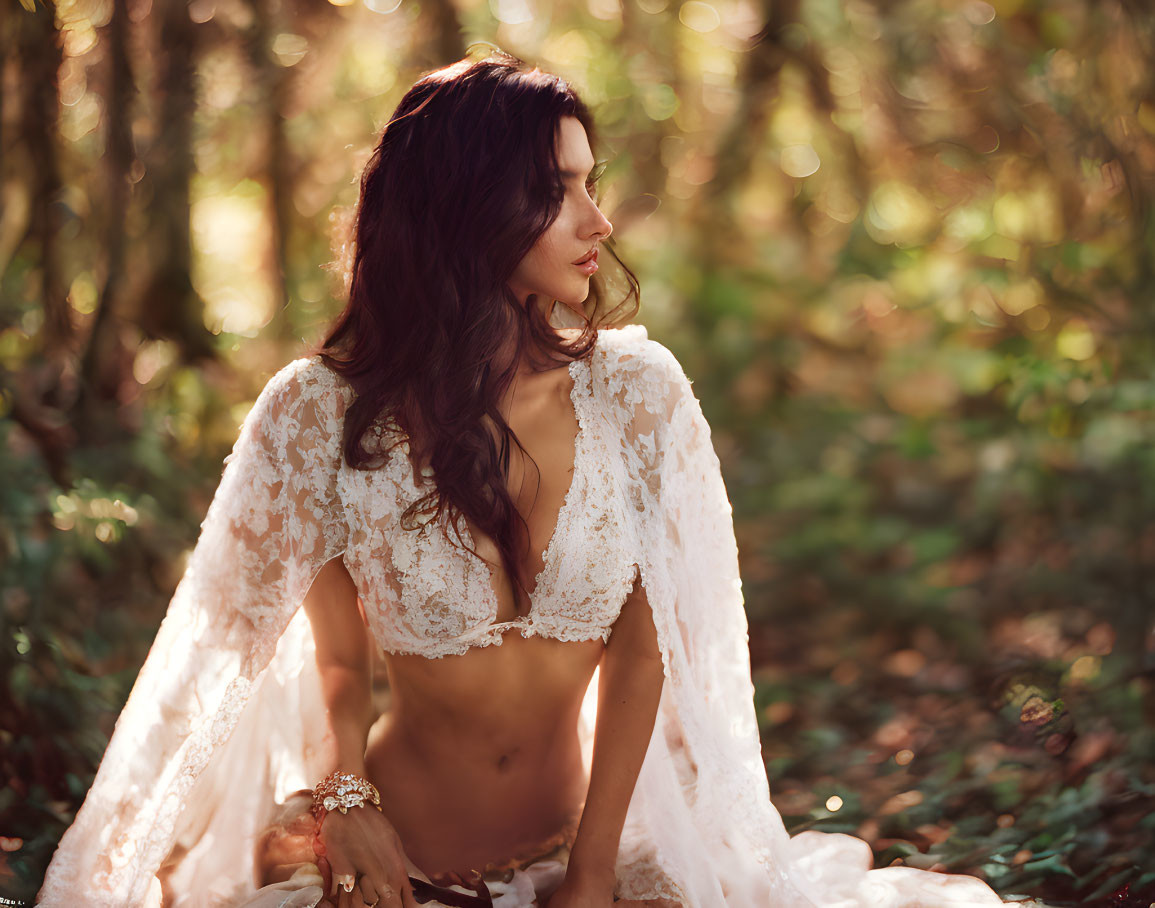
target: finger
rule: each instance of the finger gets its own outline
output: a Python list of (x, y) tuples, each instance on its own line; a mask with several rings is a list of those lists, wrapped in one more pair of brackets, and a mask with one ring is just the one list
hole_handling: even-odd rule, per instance
[[(393, 904), (390, 900), (396, 892), (396, 887), (390, 884), (387, 876), (382, 871), (371, 875), (362, 876), (359, 882), (359, 887), (363, 894), (367, 908), (392, 908)], [(400, 901), (395, 904), (400, 905)]]
[(398, 885), (391, 882), (382, 885), (378, 890), (381, 900), (376, 908), (401, 908), (402, 902)]
[(355, 908), (361, 908), (362, 904), (366, 908), (377, 908), (381, 900), (379, 894), (381, 887), (379, 883), (373, 880), (368, 873), (360, 877), (355, 894), (361, 901), (355, 901)]
[[(396, 864), (389, 878), (390, 884), (387, 895), (383, 898), (379, 908), (403, 908), (414, 903), (412, 896), (412, 890), (408, 880), (407, 870), (403, 863)], [(408, 893), (409, 902), (405, 901)]]
[[(332, 894), (332, 868), (327, 856), (321, 855), (317, 857), (316, 864), (322, 876), (322, 889), (327, 902)], [(333, 908), (333, 906), (329, 905), (325, 908)]]
[(330, 878), (328, 889), (328, 894), (335, 895), (339, 888), (342, 877), (354, 871), (353, 865), (341, 855), (332, 854), (318, 859), (319, 868), (324, 863), (327, 867)]
[(331, 894), (338, 895), (342, 892), (346, 894), (350, 893), (355, 886), (357, 877), (356, 873), (352, 866), (339, 862), (333, 867), (332, 880), (332, 889)]
[(351, 908), (373, 908), (373, 899), (370, 897), (366, 897), (360, 885), (350, 894)]
[(409, 876), (409, 868), (412, 862), (401, 852), (400, 861), (395, 871), (395, 877), (399, 882), (399, 897), (398, 905), (402, 908), (421, 908), (416, 900)]
[(403, 908), (421, 908), (415, 898), (412, 885), (409, 881), (408, 877), (406, 876), (401, 892)]

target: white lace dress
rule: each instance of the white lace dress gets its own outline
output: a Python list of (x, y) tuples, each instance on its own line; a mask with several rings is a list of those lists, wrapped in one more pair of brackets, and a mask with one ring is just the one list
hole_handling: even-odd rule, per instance
[[(978, 879), (900, 868), (872, 869), (867, 843), (845, 835), (808, 832), (789, 838), (770, 799), (754, 709), (746, 623), (731, 510), (707, 424), (679, 362), (640, 326), (601, 330), (591, 358), (570, 364), (579, 429), (573, 477), (526, 616), (500, 624), (490, 569), (431, 525), (409, 532), (398, 525), (402, 510), (426, 491), (401, 446), (378, 471), (350, 470), (340, 454), (341, 425), (353, 391), (316, 358), (298, 359), (272, 377), (242, 427), (190, 561), (117, 726), (89, 794), (49, 866), (39, 905), (160, 906), (163, 878), (170, 905), (233, 905), (254, 893), (253, 841), (277, 803), (316, 780), (335, 754), (332, 736), (316, 736), (326, 725), (310, 627), (301, 604), (319, 569), (332, 558), (343, 557), (365, 606), (370, 629), (383, 650), (438, 658), (500, 643), (507, 632), (569, 640), (607, 639), (637, 572), (652, 608), (666, 675), (655, 727), (628, 811), (617, 859), (617, 895), (625, 899), (670, 898), (690, 908), (838, 908), (1000, 905), (998, 896)], [(596, 677), (583, 706), (581, 735), (588, 766), (596, 717)], [(531, 908), (533, 897), (522, 887), (501, 906)], [(376, 426), (376, 442), (386, 446), (395, 427), (384, 421)]]

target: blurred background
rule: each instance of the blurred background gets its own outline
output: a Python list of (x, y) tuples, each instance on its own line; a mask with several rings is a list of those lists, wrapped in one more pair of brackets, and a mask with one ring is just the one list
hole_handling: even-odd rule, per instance
[(416, 78), (485, 40), (574, 81), (602, 128), (603, 200), (621, 255), (642, 280), (641, 322), (683, 362), (711, 424), (736, 515), (767, 774), (788, 828), (847, 831), (871, 841), (877, 861), (980, 874), (1005, 896), (1031, 893), (1064, 905), (1147, 905), (1155, 895), (1155, 11), (1141, 0), (565, 0), (1, 0), (0, 30), (0, 895), (32, 900), (54, 846), (78, 807), (181, 573), (243, 417), (268, 378), (316, 338), (341, 307), (343, 240), (361, 169), (393, 107)]

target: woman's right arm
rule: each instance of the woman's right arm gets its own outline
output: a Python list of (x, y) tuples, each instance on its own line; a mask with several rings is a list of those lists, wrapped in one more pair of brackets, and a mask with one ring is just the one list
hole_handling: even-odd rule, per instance
[(341, 558), (334, 558), (320, 569), (304, 602), (316, 644), (316, 659), (329, 718), (337, 742), (337, 763), (329, 769), (365, 775), (364, 761), (368, 732), (375, 719), (372, 714), (370, 636), (358, 609), (356, 587)]
[[(337, 764), (330, 768), (365, 776), (364, 760), (369, 728), (373, 723), (371, 692), (371, 638), (358, 606), (356, 587), (341, 558), (334, 558), (320, 569), (304, 602), (316, 644), (316, 658), (329, 719), (337, 744)], [(351, 808), (345, 815), (336, 810), (326, 814), (320, 834), (335, 877), (342, 874), (365, 875), (358, 887), (368, 905), (378, 898), (380, 908), (417, 908), (408, 879), (406, 859), (399, 836), (382, 812), (371, 806)]]

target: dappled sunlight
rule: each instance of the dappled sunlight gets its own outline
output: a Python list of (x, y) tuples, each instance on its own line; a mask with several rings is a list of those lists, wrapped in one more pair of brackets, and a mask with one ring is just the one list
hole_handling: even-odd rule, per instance
[(205, 325), (215, 333), (225, 332), (252, 336), (271, 319), (274, 313), (272, 289), (262, 273), (271, 237), (263, 211), (266, 201), (263, 191), (252, 183), (235, 188), (233, 192), (208, 195), (193, 202), (191, 210), (194, 255), (192, 276), (195, 287), (205, 302)]
[[(764, 5), (746, 0), (464, 0), (454, 4), (353, 0), (280, 7), (225, 0), (187, 3), (18, 0), (6, 20), (13, 49), (2, 102), (9, 139), (0, 168), (1, 353), (7, 543), (0, 623), (14, 660), (4, 707), (37, 734), (4, 768), (54, 830), (77, 807), (99, 751), (112, 720), (176, 582), (237, 431), (266, 379), (320, 336), (345, 302), (357, 180), (400, 96), (417, 77), (477, 41), (492, 42), (572, 81), (598, 121), (601, 204), (614, 225), (613, 247), (642, 283), (641, 323), (684, 364), (712, 430), (738, 530), (756, 701), (771, 792), (789, 827), (848, 831), (870, 841), (877, 862), (981, 874), (1003, 892), (1036, 892), (1095, 908), (1143, 908), (1155, 895), (1148, 866), (1155, 811), (1155, 642), (1150, 591), (1155, 588), (1155, 378), (1151, 372), (1155, 115), (1152, 12), (1143, 3), (1001, 0), (895, 6), (861, 0)], [(48, 838), (0, 836), (28, 866), (46, 860)], [(609, 286), (623, 276), (607, 254), (601, 267)]]

